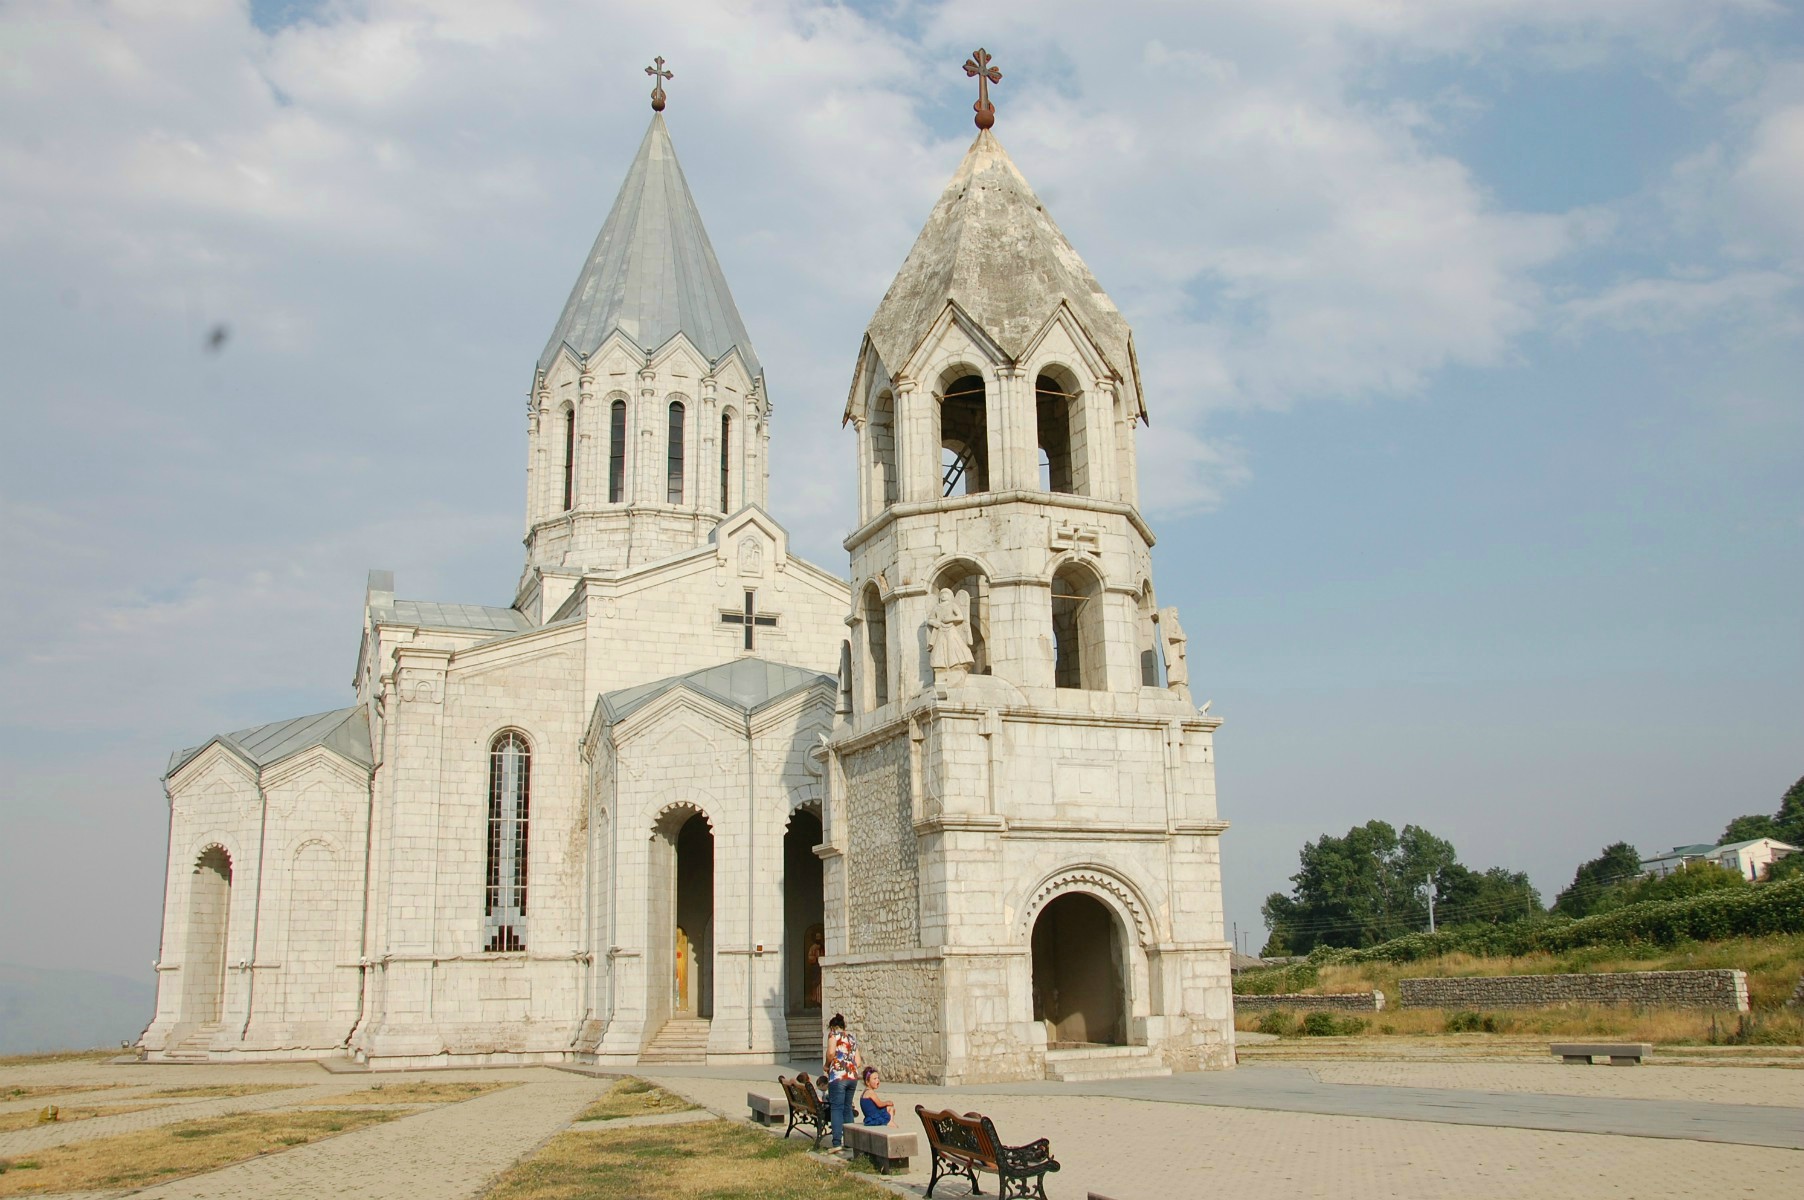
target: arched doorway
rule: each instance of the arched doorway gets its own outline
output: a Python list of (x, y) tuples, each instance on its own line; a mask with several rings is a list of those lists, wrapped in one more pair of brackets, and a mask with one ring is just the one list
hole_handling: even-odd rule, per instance
[(786, 1011), (793, 1016), (821, 1009), (821, 973), (819, 962), (824, 953), (824, 897), (823, 864), (813, 851), (822, 840), (822, 825), (817, 815), (809, 808), (799, 808), (792, 814), (784, 839), (784, 910)]
[(714, 875), (714, 848), (712, 831), (706, 819), (697, 812), (683, 823), (675, 836), (674, 907), (674, 928), (667, 933), (673, 940), (674, 969), (672, 984), (672, 1015), (709, 1019), (712, 1014)]
[(197, 858), (190, 884), (187, 947), (183, 971), (187, 978), (185, 1020), (202, 1024), (218, 1023), (222, 1015), (233, 868), (230, 857), (222, 847), (213, 844)]
[(1125, 945), (1115, 913), (1093, 896), (1074, 891), (1054, 898), (1039, 913), (1032, 932), (1033, 1018), (1045, 1022), (1052, 1048), (1097, 1044), (1126, 1044)]

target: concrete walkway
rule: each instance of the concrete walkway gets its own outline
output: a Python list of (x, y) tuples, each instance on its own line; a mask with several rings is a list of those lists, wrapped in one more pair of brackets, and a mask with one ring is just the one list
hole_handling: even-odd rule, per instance
[[(262, 1200), (463, 1200), (480, 1195), (499, 1174), (569, 1125), (582, 1110), (606, 1091), (607, 1083), (543, 1069), (517, 1069), (484, 1075), (524, 1078), (526, 1085), (424, 1111), (274, 1155), (257, 1158), (204, 1175), (133, 1193), (148, 1200), (222, 1200), (252, 1197)], [(387, 1076), (398, 1083), (409, 1077)]]

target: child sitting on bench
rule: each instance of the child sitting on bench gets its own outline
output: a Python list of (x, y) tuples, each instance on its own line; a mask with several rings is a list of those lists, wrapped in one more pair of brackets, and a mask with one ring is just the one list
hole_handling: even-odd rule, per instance
[(896, 1111), (895, 1103), (879, 1097), (880, 1075), (877, 1067), (867, 1066), (863, 1073), (864, 1095), (859, 1099), (863, 1125), (869, 1127), (882, 1126), (890, 1123)]

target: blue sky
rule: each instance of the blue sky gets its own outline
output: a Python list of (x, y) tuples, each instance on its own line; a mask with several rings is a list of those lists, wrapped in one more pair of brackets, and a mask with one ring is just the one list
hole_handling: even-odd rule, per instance
[(270, 3), (14, 3), (0, 10), (0, 380), (11, 435), (0, 451), (0, 910), (0, 960), (147, 975), (156, 951), (165, 812), (157, 779), (167, 752), (217, 731), (336, 706), (348, 698), (364, 571), (388, 566), (408, 596), (505, 604), (520, 568), (524, 394), (535, 360), (646, 122), (644, 62), (671, 60), (671, 132), (769, 377), (776, 408), (773, 495), (801, 553), (836, 570), (853, 462), (837, 420), (861, 330), (971, 134), (963, 57), (983, 43), (1002, 67), (997, 133), (1135, 328), (1154, 425), (1142, 433), (1143, 503), (1156, 530), (1159, 598), (1182, 607), (1198, 694), (1224, 719), (1218, 762), (1230, 920), (1250, 931), (1305, 840), (1378, 816), (1451, 837), (1468, 863), (1527, 869), (1549, 896), (1602, 844), (1622, 837), (1647, 850), (1714, 837), (1731, 815), (1772, 809), (1804, 763), (1804, 24), (1797, 6), (1753, 0), (1269, 0), (1268, 4), (691, 4)]

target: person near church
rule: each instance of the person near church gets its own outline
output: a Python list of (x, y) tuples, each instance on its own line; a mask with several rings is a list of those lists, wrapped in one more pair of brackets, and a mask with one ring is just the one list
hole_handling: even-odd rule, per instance
[(896, 1103), (884, 1098), (879, 1094), (881, 1080), (879, 1070), (874, 1066), (866, 1066), (862, 1074), (864, 1092), (859, 1101), (863, 1124), (868, 1127), (889, 1125), (895, 1115)]
[(844, 1126), (854, 1121), (852, 1098), (863, 1064), (855, 1039), (848, 1031), (843, 1015), (836, 1013), (829, 1022), (827, 1050), (824, 1067), (827, 1083), (832, 1147), (841, 1148)]

